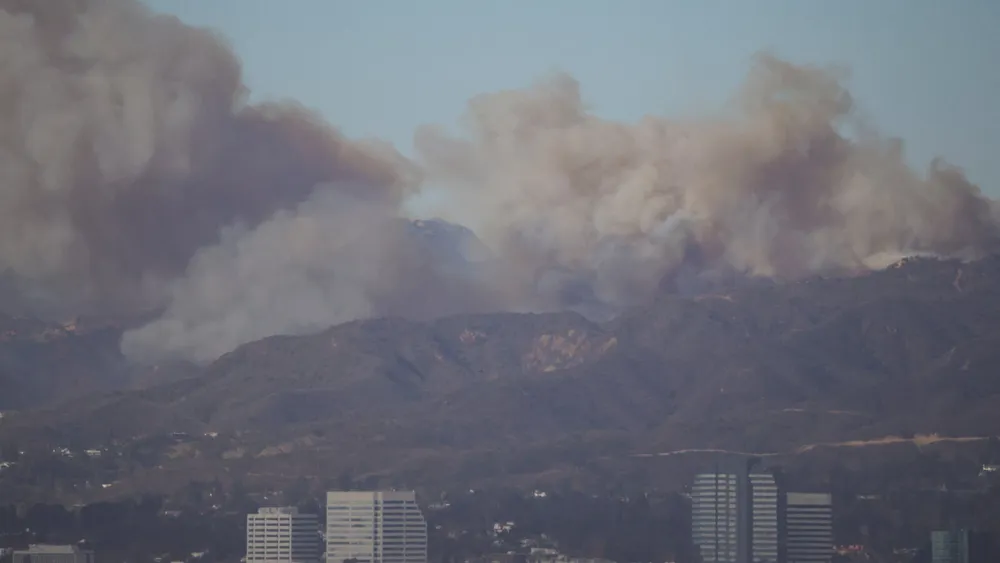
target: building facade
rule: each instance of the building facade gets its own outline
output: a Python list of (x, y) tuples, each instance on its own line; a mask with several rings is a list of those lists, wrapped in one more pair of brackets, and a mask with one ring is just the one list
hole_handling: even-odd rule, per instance
[(750, 494), (752, 505), (751, 523), (750, 560), (754, 563), (779, 563), (780, 551), (779, 537), (780, 531), (779, 505), (781, 497), (778, 486), (773, 475), (768, 473), (754, 473), (749, 475), (750, 485)]
[(13, 551), (13, 563), (94, 563), (94, 551), (83, 550), (73, 545), (51, 545), (39, 544), (30, 546), (27, 550)]
[(262, 508), (255, 514), (247, 515), (246, 563), (316, 563), (320, 560), (321, 550), (318, 519), (316, 515), (299, 513), (298, 509), (291, 507), (278, 507), (274, 508)]
[(427, 563), (427, 526), (413, 491), (386, 491), (346, 492), (332, 491), (327, 493), (326, 558), (327, 563), (342, 563), (347, 560), (359, 563)]
[(739, 511), (741, 496), (745, 488), (738, 473), (704, 473), (696, 475), (691, 495), (692, 503), (692, 541), (700, 550), (703, 563), (742, 563), (738, 557), (741, 552), (741, 534), (746, 532), (740, 528), (741, 519)]
[(833, 555), (833, 520), (831, 495), (822, 493), (791, 493), (786, 494), (785, 513), (786, 563), (829, 563)]
[(780, 534), (780, 491), (773, 475), (765, 472), (751, 472), (752, 461), (741, 460), (714, 467), (714, 471), (697, 475), (692, 489), (692, 542), (698, 547), (703, 563), (779, 563), (781, 555)]

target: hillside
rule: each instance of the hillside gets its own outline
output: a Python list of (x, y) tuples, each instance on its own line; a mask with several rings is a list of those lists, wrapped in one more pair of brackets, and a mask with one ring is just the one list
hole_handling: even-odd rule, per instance
[[(154, 310), (124, 318), (81, 317), (66, 323), (46, 322), (25, 314), (23, 303), (17, 303), (15, 297), (23, 293), (10, 276), (0, 275), (0, 412), (52, 406), (84, 396), (90, 397), (129, 388), (140, 388), (197, 375), (200, 370), (186, 362), (162, 362), (153, 366), (129, 364), (120, 352), (120, 341), (124, 330), (142, 326), (158, 317), (161, 311)], [(439, 220), (411, 221), (401, 219), (392, 225), (408, 243), (403, 253), (411, 259), (445, 269), (455, 278), (483, 275), (476, 267), (489, 258), (488, 251), (474, 234), (466, 228)], [(426, 305), (417, 304), (407, 308), (419, 317)], [(434, 310), (448, 310), (454, 308), (442, 305)], [(460, 288), (450, 294), (456, 300)]]
[(937, 433), (942, 436), (990, 436), (1000, 432), (1000, 257), (972, 263), (912, 259), (880, 272), (848, 278), (815, 279), (793, 284), (748, 284), (723, 293), (686, 298), (668, 294), (609, 323), (595, 324), (576, 314), (494, 314), (451, 317), (425, 323), (386, 319), (352, 322), (313, 335), (272, 337), (240, 347), (191, 377), (9, 418), (0, 427), (0, 438), (36, 436), (41, 443), (126, 441), (171, 432), (218, 436), (210, 439), (195, 438), (144, 467), (132, 468), (125, 482), (139, 488), (179, 485), (197, 476), (238, 469), (252, 475), (329, 477), (344, 472), (382, 475), (401, 483), (542, 479), (579, 472), (605, 471), (595, 460), (624, 460), (634, 454), (713, 448), (760, 452), (793, 451), (807, 445)]
[(57, 325), (23, 317), (13, 317), (0, 314), (0, 411), (55, 403), (83, 395), (98, 394), (128, 386), (130, 372), (118, 350), (119, 330), (109, 326), (79, 326), (75, 324)]

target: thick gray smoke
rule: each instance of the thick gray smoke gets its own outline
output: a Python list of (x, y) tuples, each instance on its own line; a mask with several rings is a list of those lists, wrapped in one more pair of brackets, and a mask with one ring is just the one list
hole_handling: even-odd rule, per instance
[[(469, 103), (463, 136), (453, 137), (431, 127), (417, 133), (417, 145), (427, 177), (445, 187), (439, 215), (464, 222), (496, 250), (535, 277), (551, 271), (573, 272), (568, 282), (586, 281), (601, 303), (624, 304), (645, 300), (663, 281), (674, 282), (684, 272), (728, 271), (788, 279), (824, 272), (878, 268), (899, 257), (918, 253), (971, 257), (996, 249), (1000, 234), (992, 204), (956, 168), (934, 161), (925, 177), (906, 167), (899, 142), (881, 139), (855, 115), (853, 102), (834, 69), (796, 66), (762, 54), (736, 99), (734, 115), (716, 119), (682, 120), (648, 117), (636, 124), (608, 122), (587, 113), (575, 80), (559, 74), (529, 89), (480, 96)], [(841, 132), (854, 127), (850, 139)]]
[[(851, 98), (835, 73), (761, 56), (728, 116), (704, 120), (672, 120), (651, 117), (634, 124), (608, 122), (586, 113), (575, 80), (557, 75), (531, 88), (482, 96), (471, 101), (462, 134), (453, 137), (434, 127), (417, 132), (418, 163), (408, 162), (390, 147), (348, 141), (314, 115), (293, 104), (248, 105), (239, 62), (224, 42), (210, 32), (152, 13), (133, 0), (0, 0), (0, 306), (56, 317), (93, 312), (120, 315), (159, 310), (159, 318), (123, 337), (123, 352), (142, 361), (176, 356), (205, 362), (243, 343), (274, 334), (310, 331), (357, 318), (392, 315), (420, 318), (470, 311), (582, 308), (603, 311), (642, 301), (663, 287), (690, 288), (718, 271), (782, 278), (877, 268), (902, 255), (923, 254), (973, 257), (995, 250), (1000, 236), (992, 203), (956, 169), (936, 161), (923, 176), (906, 167), (899, 142), (882, 139), (855, 116)], [(473, 228), (491, 251), (491, 260), (464, 266), (434, 248), (462, 233), (436, 222), (416, 226), (400, 217), (400, 207), (424, 177), (441, 192), (435, 215)]]

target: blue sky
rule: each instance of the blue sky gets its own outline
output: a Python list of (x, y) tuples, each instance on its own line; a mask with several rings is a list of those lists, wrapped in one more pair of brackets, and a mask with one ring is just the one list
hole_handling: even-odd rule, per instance
[(764, 48), (797, 62), (846, 64), (853, 71), (850, 87), (864, 110), (885, 133), (905, 138), (910, 159), (921, 167), (938, 154), (960, 166), (990, 195), (1000, 198), (1000, 1), (987, 0), (510, 0), (491, 2), (474, 0), (146, 0), (157, 11), (173, 13), (188, 23), (216, 28), (228, 38), (244, 62), (246, 79), (256, 99), (290, 97), (320, 111), (350, 136), (386, 138), (408, 155), (416, 126), (427, 123), (454, 124), (470, 97), (483, 92), (524, 86), (551, 70), (566, 70), (580, 80), (585, 99), (599, 116), (633, 121), (645, 114), (677, 115), (721, 108), (745, 75), (752, 54)]

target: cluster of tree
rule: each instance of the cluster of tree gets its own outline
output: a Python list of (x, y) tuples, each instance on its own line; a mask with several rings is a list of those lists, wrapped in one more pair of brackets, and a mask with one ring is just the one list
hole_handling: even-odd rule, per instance
[(11, 505), (0, 507), (0, 547), (23, 548), (32, 543), (83, 544), (100, 553), (102, 561), (150, 561), (157, 556), (177, 560), (187, 560), (191, 553), (207, 551), (213, 560), (236, 561), (243, 555), (245, 515), (233, 513), (202, 514), (194, 511), (176, 515), (163, 511), (163, 498), (154, 495), (118, 502), (96, 503), (72, 509), (56, 504), (37, 504), (26, 507)]
[(876, 553), (889, 554), (900, 548), (927, 548), (931, 531), (958, 527), (1000, 534), (1000, 478), (981, 469), (1000, 459), (1000, 448), (995, 440), (988, 440), (978, 448), (946, 447), (923, 449), (908, 446), (898, 448), (893, 455), (884, 455), (877, 459), (860, 452), (850, 456), (841, 451), (830, 451), (827, 456), (815, 456), (807, 463), (784, 466), (781, 476), (790, 490), (824, 490), (833, 493), (835, 538), (838, 544), (863, 544)]
[[(521, 540), (547, 537), (566, 554), (619, 560), (667, 560), (692, 561), (689, 541), (689, 508), (684, 498), (676, 494), (653, 497), (642, 495), (632, 498), (576, 493), (551, 493), (542, 499), (509, 489), (453, 496), (449, 502), (426, 511), (429, 520), (431, 560), (436, 561), (459, 561), (498, 550), (495, 541), (523, 548)], [(196, 503), (205, 503), (215, 494), (217, 483), (190, 483), (173, 499), (151, 496), (111, 503), (96, 503), (73, 509), (55, 504), (0, 507), (0, 547), (20, 548), (32, 543), (77, 543), (82, 541), (100, 553), (102, 561), (149, 561), (156, 556), (185, 561), (193, 552), (207, 552), (204, 561), (237, 561), (244, 554), (245, 514), (257, 507), (237, 482), (226, 491), (226, 508), (219, 510), (196, 509)], [(299, 507), (323, 517), (322, 500), (313, 491), (293, 491)], [(515, 522), (514, 527), (499, 538), (490, 533), (495, 522)]]
[[(431, 528), (435, 530), (431, 540), (437, 560), (451, 562), (497, 551), (499, 542), (504, 551), (524, 545), (524, 541), (546, 537), (563, 553), (574, 556), (609, 559), (619, 561), (693, 561), (694, 551), (690, 542), (690, 503), (678, 493), (625, 497), (614, 495), (592, 495), (579, 492), (550, 492), (538, 497), (513, 490), (494, 490), (449, 496), (447, 503), (428, 512)], [(497, 535), (493, 534), (494, 524), (512, 522), (513, 526)]]
[[(49, 442), (42, 441), (32, 442), (30, 446), (11, 439), (0, 441), (0, 460), (6, 464), (0, 476), (0, 498), (22, 502), (57, 501), (103, 488), (103, 484), (116, 482), (134, 474), (137, 470), (156, 467), (175, 445), (192, 441), (189, 436), (175, 433), (150, 436), (124, 444), (117, 443), (111, 435), (101, 444), (85, 442), (78, 437), (68, 436)], [(201, 450), (211, 445), (219, 448), (224, 446), (208, 440), (198, 445)]]
[[(567, 484), (540, 496), (513, 489), (451, 491), (438, 499), (438, 493), (423, 492), (430, 531), (431, 560), (453, 562), (500, 551), (526, 551), (533, 545), (550, 545), (569, 555), (625, 561), (696, 561), (696, 551), (690, 542), (690, 502), (681, 493), (642, 493), (639, 481), (628, 488), (610, 477), (602, 491), (580, 491)], [(299, 506), (302, 510), (324, 517), (324, 491), (334, 489), (368, 489), (379, 485), (346, 473), (323, 480), (290, 479), (281, 483), (267, 483), (280, 491), (260, 491), (261, 482), (192, 481), (169, 497), (147, 496), (68, 509), (60, 504), (0, 506), (0, 547), (20, 547), (32, 542), (76, 543), (83, 539), (100, 552), (102, 561), (146, 561), (155, 555), (181, 561), (193, 552), (208, 551), (207, 561), (237, 561), (244, 553), (245, 515), (256, 510), (259, 504)], [(910, 449), (876, 463), (870, 459), (858, 461), (840, 452), (778, 467), (780, 480), (791, 490), (828, 490), (834, 495), (836, 543), (865, 544), (877, 552), (891, 554), (895, 548), (926, 546), (930, 531), (955, 526), (1000, 533), (1000, 483), (981, 473), (983, 463), (995, 461), (990, 453)], [(508, 531), (494, 533), (494, 523), (515, 523)], [(61, 467), (62, 458), (51, 457), (52, 468)], [(69, 462), (99, 463), (103, 461), (72, 458)], [(36, 485), (47, 486), (44, 477)]]

